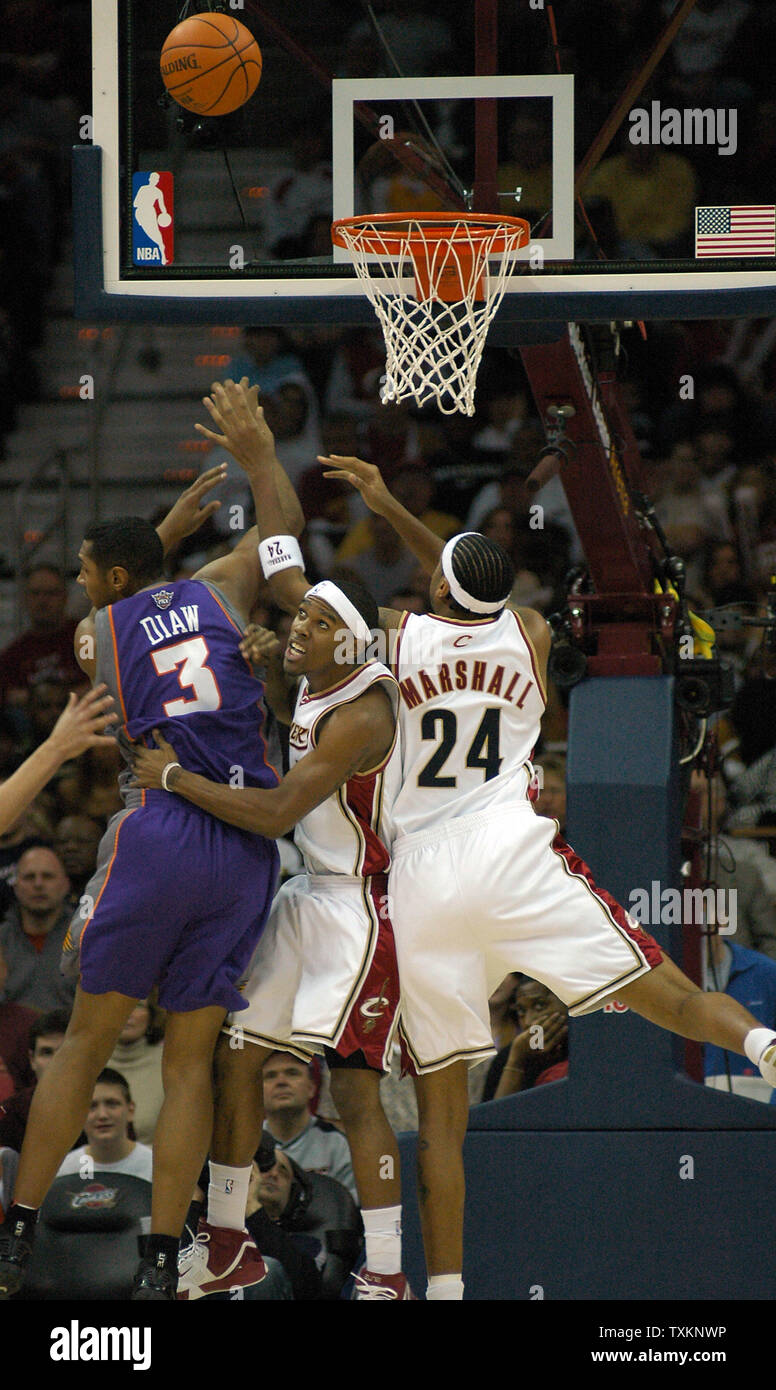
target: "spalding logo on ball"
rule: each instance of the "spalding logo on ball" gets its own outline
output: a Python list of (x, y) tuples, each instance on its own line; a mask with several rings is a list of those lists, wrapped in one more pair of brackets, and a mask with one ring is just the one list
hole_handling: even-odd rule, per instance
[(164, 86), (177, 103), (197, 115), (208, 116), (225, 115), (239, 108), (252, 96), (260, 80), (262, 69), (261, 51), (250, 31), (230, 15), (208, 12), (189, 17), (177, 25), (168, 36), (161, 51), (160, 66)]

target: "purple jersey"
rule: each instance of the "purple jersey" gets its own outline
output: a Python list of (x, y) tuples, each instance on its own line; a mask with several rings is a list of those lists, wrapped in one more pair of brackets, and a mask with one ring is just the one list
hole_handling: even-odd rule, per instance
[(267, 761), (264, 737), (263, 685), (253, 675), (238, 646), (242, 628), (238, 615), (216, 588), (201, 580), (182, 580), (143, 591), (97, 612), (95, 620), (97, 635), (97, 681), (104, 681), (113, 695), (129, 739), (153, 745), (152, 730), (157, 728), (173, 746), (184, 768), (217, 782), (269, 788), (278, 784), (277, 774)]

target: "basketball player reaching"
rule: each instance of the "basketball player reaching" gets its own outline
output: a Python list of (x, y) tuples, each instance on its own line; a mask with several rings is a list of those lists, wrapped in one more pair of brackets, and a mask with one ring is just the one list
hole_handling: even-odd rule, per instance
[[(141, 792), (128, 770), (120, 779), (126, 808), (112, 818), (99, 848), (97, 869), (73, 918), (65, 944), (65, 968), (79, 975), (74, 1010), (62, 1047), (35, 1091), (12, 1203), (0, 1234), (0, 1297), (18, 1290), (31, 1251), (37, 1212), (61, 1162), (81, 1130), (95, 1081), (136, 1003), (158, 983), (160, 1004), (168, 1011), (163, 1060), (164, 1099), (155, 1134), (151, 1227), (132, 1298), (175, 1299), (179, 1241), (193, 1188), (209, 1145), (212, 1125), (212, 1056), (225, 1013), (243, 1005), (236, 983), (247, 966), (269, 910), (279, 860), (274, 842), (231, 828), (164, 792)], [(278, 777), (266, 761), (262, 736), (262, 689), (239, 650), (245, 620), (262, 584), (254, 530), (229, 554), (202, 568), (194, 578), (168, 583), (162, 577), (163, 541), (148, 521), (130, 518), (91, 525), (81, 546), (79, 579), (94, 607), (76, 631), (75, 654), (86, 674), (107, 686), (121, 718), (120, 745), (146, 738), (153, 727), (169, 732), (188, 765), (221, 780), (239, 763), (246, 784), (272, 788)], [(225, 473), (211, 469), (185, 495), (159, 529), (168, 545), (194, 529), (216, 504), (199, 509), (199, 500)], [(289, 494), (287, 515), (292, 529), (303, 524), (294, 496)]]
[[(281, 546), (261, 547), (266, 571), (275, 578), (284, 561), (293, 567), (283, 577), (284, 600), (296, 610), (281, 667), (277, 639), (260, 629), (244, 646), (258, 664), (268, 663), (267, 696), (275, 716), (290, 726), (290, 771), (276, 790), (239, 789), (196, 774), (183, 751), (159, 736), (159, 751), (137, 748), (134, 767), (141, 787), (162, 787), (235, 826), (268, 836), (284, 835), (293, 825), (306, 870), (280, 887), (243, 991), (249, 1008), (235, 1017), (216, 1050), (217, 1093), (207, 1220), (181, 1259), (181, 1297), (195, 1298), (250, 1282), (251, 1259), (234, 1264), (235, 1240), (243, 1228), (251, 1165), (262, 1131), (261, 1082), (263, 1064), (279, 1048), (309, 1060), (312, 1051), (324, 1051), (330, 1065), (332, 1091), (349, 1143), (366, 1233), (366, 1264), (355, 1280), (355, 1300), (406, 1300), (413, 1297), (401, 1269), (400, 1172), (398, 1145), (380, 1103), (379, 1080), (388, 1067), (396, 1028), (399, 988), (392, 928), (386, 907), (392, 803), (399, 786), (400, 758), (396, 737), (398, 686), (385, 665), (363, 657), (379, 621), (377, 605), (360, 585), (308, 584), (298, 545), (286, 535)], [(246, 393), (230, 383), (213, 389), (210, 413), (225, 432), (215, 437), (241, 460), (252, 483), (267, 470), (244, 462), (251, 455), (270, 457), (258, 438), (265, 427), (251, 413)], [(272, 491), (257, 486), (255, 500), (270, 510), (261, 525), (276, 533), (283, 520)]]
[(392, 498), (376, 467), (356, 458), (330, 457), (327, 475), (355, 486), (370, 509), (387, 518), (430, 575), (430, 614), (418, 616), (380, 609), (384, 626), (395, 634), (392, 666), (399, 683), (403, 783), (392, 809), (396, 828), (389, 887), (402, 989), (402, 1033), (418, 1072), (420, 1209), (431, 1298), (462, 1298), (464, 1172), (462, 1151), (468, 1111), (466, 1068), (471, 1061), (493, 1054), (487, 998), (506, 973), (519, 970), (544, 983), (578, 1015), (596, 1010), (613, 997), (653, 1022), (682, 1036), (746, 1055), (776, 1086), (776, 1035), (725, 993), (706, 993), (692, 983), (611, 896), (596, 886), (588, 869), (556, 834), (557, 823), (536, 814), (528, 797), (531, 752), (539, 737), (550, 642), (548, 625), (538, 612), (509, 606), (514, 570), (505, 550), (476, 532), (456, 536), (444, 544)]

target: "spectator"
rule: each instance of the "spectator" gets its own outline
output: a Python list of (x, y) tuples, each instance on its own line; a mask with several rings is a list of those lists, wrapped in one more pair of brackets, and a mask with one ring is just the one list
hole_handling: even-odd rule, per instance
[(50, 678), (31, 680), (27, 708), (27, 719), (31, 744), (30, 751), (47, 739), (68, 702), (70, 686), (63, 681)]
[[(402, 469), (393, 477), (392, 490), (395, 497), (426, 526), (442, 539), (447, 540), (459, 530), (458, 519), (449, 513), (437, 511), (431, 508), (434, 486), (432, 477), (424, 467)], [(345, 564), (369, 550), (374, 543), (374, 513), (369, 513), (350, 529), (336, 552), (337, 563)]]
[[(330, 121), (327, 129), (326, 119), (316, 120), (313, 112), (308, 112), (308, 118), (291, 139), (289, 164), (275, 172), (269, 186), (268, 194), (262, 201), (261, 211), (268, 250), (272, 258), (285, 259), (304, 255), (305, 251), (298, 244), (301, 231), (325, 216), (330, 230), (332, 215), (332, 182)], [(331, 258), (331, 238), (327, 236), (326, 257)]]
[(247, 376), (251, 385), (258, 385), (261, 394), (273, 394), (287, 379), (304, 377), (304, 370), (302, 361), (281, 329), (269, 326), (253, 326), (244, 328), (243, 337), (244, 353), (236, 355), (230, 368), (233, 379), (239, 381), (243, 376)]
[[(373, 412), (376, 389), (385, 373), (385, 345), (379, 328), (360, 328), (347, 331), (333, 356), (325, 393), (325, 426), (339, 426), (343, 432), (346, 419), (352, 423), (370, 418)], [(323, 451), (326, 455), (333, 453), (345, 456), (359, 456), (360, 444), (357, 436), (345, 437), (341, 434), (332, 441), (329, 435), (325, 438)]]
[(54, 847), (70, 880), (71, 888), (71, 899), (76, 906), (96, 868), (98, 846), (104, 832), (104, 824), (90, 816), (76, 813), (63, 817), (56, 826), (54, 834)]
[[(35, 1077), (30, 1065), (29, 1053), (30, 1039), (30, 1030), (38, 1016), (34, 1010), (10, 1001), (2, 1001), (0, 1005), (0, 1057), (4, 1062), (13, 1084), (11, 1093), (24, 1089), (34, 1084)], [(3, 963), (0, 961), (0, 990), (2, 989)]]
[[(263, 1259), (278, 1261), (290, 1282), (293, 1298), (298, 1301), (316, 1300), (322, 1297), (322, 1276), (312, 1253), (302, 1247), (297, 1239), (284, 1228), (283, 1218), (290, 1205), (294, 1179), (294, 1168), (287, 1156), (277, 1148), (273, 1167), (268, 1168), (266, 1156), (260, 1151), (264, 1171), (260, 1171), (257, 1160), (253, 1162), (246, 1209), (246, 1226), (262, 1253)], [(263, 1284), (245, 1290), (245, 1299), (251, 1299), (266, 1296)]]
[(273, 1223), (291, 1236), (300, 1252), (304, 1252), (320, 1269), (322, 1278), (321, 1297), (334, 1300), (340, 1296), (359, 1254), (362, 1242), (362, 1224), (358, 1209), (348, 1189), (334, 1178), (315, 1171), (306, 1171), (279, 1146), (276, 1150), (276, 1162), (274, 1168), (255, 1174), (255, 1199), (262, 1207), (249, 1216), (247, 1224), (260, 1249), (273, 1253), (273, 1243), (268, 1223)]
[(711, 799), (707, 775), (696, 770), (691, 776), (691, 791), (698, 795), (700, 806), (700, 826), (705, 831), (711, 824), (712, 846), (715, 860), (714, 881), (717, 888), (729, 894), (735, 890), (735, 911), (734, 920), (736, 944), (755, 950), (776, 960), (776, 863), (761, 840), (726, 835), (724, 830), (727, 812), (727, 795), (724, 782), (720, 774), (713, 778)]
[(109, 1065), (124, 1076), (131, 1090), (134, 1104), (133, 1124), (136, 1138), (144, 1144), (152, 1144), (157, 1119), (164, 1097), (162, 1078), (163, 1016), (155, 1002), (148, 1000), (139, 1001), (127, 1020), (109, 1060)]
[(718, 518), (709, 510), (707, 489), (704, 485), (699, 467), (695, 442), (683, 440), (674, 445), (663, 469), (663, 483), (656, 501), (656, 509), (667, 536), (669, 546), (686, 560), (696, 555), (704, 544), (718, 531)]
[(532, 223), (538, 221), (552, 211), (553, 201), (552, 178), (552, 135), (550, 121), (522, 103), (509, 125), (507, 160), (498, 167), (498, 187), (501, 191), (498, 210), (508, 215), (525, 217)]
[[(381, 36), (393, 54), (396, 69), (390, 64), (382, 48), (384, 72), (393, 77), (397, 70), (404, 76), (430, 76), (442, 74), (451, 64), (455, 48), (453, 32), (447, 20), (429, 12), (428, 7), (417, 0), (383, 0), (378, 19)], [(348, 47), (373, 40), (375, 29), (368, 19), (361, 19), (346, 34), (346, 43)]]
[(265, 1128), (280, 1150), (303, 1168), (327, 1175), (343, 1184), (357, 1202), (357, 1192), (347, 1140), (335, 1126), (313, 1115), (310, 1106), (316, 1088), (309, 1065), (288, 1053), (275, 1052), (268, 1058), (263, 1070), (264, 1088)]
[(317, 399), (307, 376), (300, 374), (289, 377), (277, 387), (272, 397), (264, 397), (265, 411), (275, 437), (277, 457), (294, 485), (304, 473), (313, 464), (323, 448)]
[(94, 1172), (107, 1171), (135, 1176), (152, 1183), (152, 1149), (131, 1136), (135, 1107), (128, 1083), (123, 1075), (109, 1066), (101, 1071), (96, 1080), (89, 1110), (84, 1125), (87, 1143), (74, 1149), (66, 1156), (57, 1173), (58, 1177), (77, 1174), (85, 1181), (90, 1181)]
[[(705, 977), (705, 989), (722, 991), (748, 1008), (754, 1006), (765, 1027), (776, 1027), (776, 962), (760, 953), (733, 943), (729, 938), (714, 932), (707, 937), (707, 957)], [(771, 1099), (773, 1090), (747, 1059), (707, 1043), (704, 1048), (704, 1072), (706, 1085), (766, 1102)]]
[(27, 1282), (27, 1296), (33, 1299), (127, 1300), (130, 1296), (140, 1233), (151, 1221), (152, 1150), (133, 1138), (132, 1123), (134, 1107), (126, 1078), (108, 1066), (97, 1077), (84, 1127), (86, 1142), (65, 1157), (41, 1207), (39, 1226)]
[(514, 1007), (517, 1018), (518, 1030), (510, 1043), (501, 1049), (491, 1064), (483, 1094), (483, 1101), (502, 1098), (547, 1082), (562, 1079), (568, 1072), (568, 1010), (565, 1004), (540, 982), (524, 977), (516, 987)]
[(27, 850), (19, 859), (14, 890), (16, 901), (0, 922), (0, 954), (5, 961), (8, 972), (5, 984), (5, 998), (41, 1010), (72, 1006), (75, 985), (60, 972), (61, 951), (72, 913), (67, 903), (70, 886), (59, 857), (51, 849), (39, 847)]
[(522, 976), (517, 972), (510, 972), (489, 998), (489, 1013), (491, 1030), (494, 1044), (499, 1050), (510, 1043), (517, 1032), (517, 1015), (515, 1009), (516, 990)]
[(50, 836), (50, 822), (40, 799), (36, 798), (0, 836), (0, 920), (14, 903), (13, 884), (19, 859), (28, 849), (48, 843)]
[(416, 568), (416, 560), (412, 553), (404, 544), (383, 516), (372, 514), (371, 520), (372, 545), (343, 565), (337, 556), (338, 566), (354, 574), (357, 579), (367, 587), (379, 605), (384, 605), (389, 595), (409, 582)]
[(56, 567), (41, 564), (26, 575), (24, 601), (30, 624), (25, 631), (0, 653), (0, 702), (26, 706), (30, 687), (36, 680), (51, 679), (66, 685), (69, 690), (84, 686), (84, 678), (72, 653), (76, 622), (66, 616), (67, 596), (64, 577)]
[(557, 821), (560, 834), (565, 835), (566, 811), (566, 759), (560, 754), (544, 754), (533, 759), (535, 768), (541, 770), (541, 776), (537, 779), (539, 792), (535, 805), (536, 813)]
[(30, 1070), (33, 1078), (31, 1084), (19, 1090), (5, 1102), (0, 1111), (0, 1143), (20, 1152), (22, 1146), (29, 1111), (35, 1086), (51, 1060), (62, 1044), (71, 1013), (66, 1009), (54, 1009), (38, 1017), (30, 1027), (27, 1053)]
[(606, 198), (612, 206), (621, 243), (630, 242), (630, 253), (646, 260), (662, 254), (690, 254), (694, 212), (697, 199), (697, 180), (691, 164), (684, 156), (646, 144), (632, 144), (626, 140), (624, 151), (602, 161), (584, 186), (584, 196)]
[[(776, 748), (772, 747), (738, 775), (729, 787), (729, 793), (732, 809), (727, 820), (728, 828), (776, 824)], [(774, 735), (771, 729), (771, 740)]]

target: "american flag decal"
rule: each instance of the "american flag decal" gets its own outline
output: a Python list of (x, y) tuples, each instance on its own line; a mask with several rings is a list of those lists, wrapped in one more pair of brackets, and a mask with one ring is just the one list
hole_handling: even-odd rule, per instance
[(696, 207), (695, 230), (695, 257), (717, 257), (776, 256), (776, 206), (754, 205), (742, 206)]

